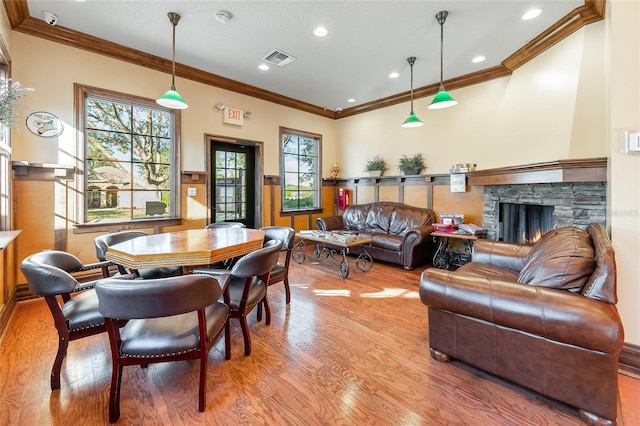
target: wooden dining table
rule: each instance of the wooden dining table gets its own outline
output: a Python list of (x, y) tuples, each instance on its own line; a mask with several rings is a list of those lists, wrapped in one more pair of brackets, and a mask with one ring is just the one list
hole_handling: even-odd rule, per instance
[(179, 266), (186, 268), (207, 265), (246, 254), (261, 248), (264, 240), (264, 231), (247, 228), (215, 228), (211, 229), (195, 229), (142, 236), (110, 246), (106, 254), (106, 259), (114, 263), (133, 269)]

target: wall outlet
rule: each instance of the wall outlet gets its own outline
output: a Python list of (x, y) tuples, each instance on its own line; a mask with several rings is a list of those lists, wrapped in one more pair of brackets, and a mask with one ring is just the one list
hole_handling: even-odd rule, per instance
[(640, 132), (631, 132), (625, 131), (625, 153), (640, 153)]
[(188, 188), (187, 193), (188, 196), (196, 196), (197, 194), (197, 189), (195, 188)]

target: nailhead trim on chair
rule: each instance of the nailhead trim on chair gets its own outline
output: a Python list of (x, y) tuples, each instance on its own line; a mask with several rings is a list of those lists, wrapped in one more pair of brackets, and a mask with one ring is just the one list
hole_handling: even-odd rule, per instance
[[(132, 358), (143, 359), (150, 359), (162, 357), (180, 355), (188, 353), (193, 352), (200, 348), (192, 348), (187, 350), (169, 353), (164, 354), (144, 355), (143, 356), (139, 355), (131, 355), (124, 353), (120, 355), (125, 355)], [(214, 336), (218, 334), (224, 327), (224, 325), (218, 328), (215, 333), (213, 333)]]
[(104, 326), (105, 324), (103, 321), (102, 323), (85, 326), (77, 328), (70, 329), (71, 332), (89, 329)]

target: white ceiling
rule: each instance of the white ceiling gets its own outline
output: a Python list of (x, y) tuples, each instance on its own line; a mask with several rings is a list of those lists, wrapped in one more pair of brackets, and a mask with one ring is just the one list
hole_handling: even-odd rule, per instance
[[(57, 14), (57, 25), (171, 60), (172, 28), (166, 13), (173, 11), (182, 15), (176, 30), (176, 61), (224, 77), (331, 110), (344, 109), (409, 90), (410, 81), (409, 56), (418, 57), (414, 66), (414, 89), (439, 82), (440, 28), (434, 16), (443, 9), (450, 13), (444, 26), (444, 80), (494, 67), (571, 11), (585, 4), (582, 0), (439, 1), (435, 0), (345, 1), (239, 1), (83, 0), (28, 0), (30, 17), (41, 19), (43, 10)], [(284, 67), (272, 66), (267, 72), (257, 69), (263, 57), (274, 49), (284, 51), (298, 59)], [(539, 18), (529, 21), (520, 21), (522, 13), (534, 6), (545, 10)], [(227, 24), (217, 22), (215, 16), (220, 9), (229, 12), (233, 19)], [(314, 36), (312, 30), (319, 25), (327, 26), (329, 33), (324, 39)], [(486, 56), (485, 62), (474, 64), (470, 59), (478, 55)], [(399, 78), (391, 79), (387, 76), (394, 71), (401, 73)], [(356, 103), (348, 103), (347, 98), (354, 98)]]

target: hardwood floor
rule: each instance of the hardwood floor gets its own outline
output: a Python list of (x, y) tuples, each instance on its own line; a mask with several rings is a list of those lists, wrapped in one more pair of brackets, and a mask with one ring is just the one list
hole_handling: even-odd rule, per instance
[[(223, 342), (219, 341), (210, 354), (207, 381), (207, 406), (204, 414), (197, 411), (198, 362), (182, 362), (150, 365), (147, 369), (125, 367), (122, 382), (120, 424), (319, 425), (582, 425), (575, 409), (504, 381), (458, 362), (440, 363), (429, 357), (426, 308), (419, 300), (417, 292), (421, 268), (408, 272), (396, 267), (376, 263), (371, 271), (364, 273), (353, 267), (347, 280), (341, 279), (335, 265), (309, 263), (302, 264), (291, 263), (292, 302), (285, 306), (282, 284), (268, 289), (273, 321), (270, 326), (255, 322), (255, 313), (251, 313), (252, 355), (244, 357), (239, 324), (232, 322), (232, 359), (225, 362)], [(50, 314), (42, 299), (18, 303), (0, 343), (0, 425), (108, 424), (107, 408), (111, 366), (106, 334), (71, 342), (61, 377), (61, 390), (50, 392), (49, 374), (57, 346), (57, 339)], [(618, 425), (640, 425), (640, 379), (621, 374)]]

